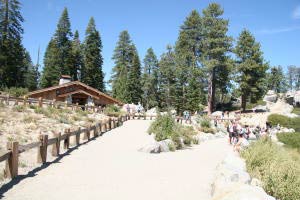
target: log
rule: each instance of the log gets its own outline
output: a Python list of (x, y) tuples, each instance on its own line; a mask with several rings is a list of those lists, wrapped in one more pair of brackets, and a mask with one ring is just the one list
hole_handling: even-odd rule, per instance
[(11, 152), (10, 156), (9, 157), (6, 161), (6, 165), (4, 173), (4, 176), (7, 178), (13, 178), (17, 176), (18, 174), (18, 153), (19, 143), (17, 142), (8, 142), (7, 145), (7, 150), (10, 150)]
[(53, 144), (52, 149), (52, 156), (58, 156), (60, 153), (60, 144), (61, 138), (61, 134), (60, 132), (58, 133), (53, 134), (55, 135), (55, 138), (53, 138), (57, 141)]
[(48, 135), (41, 135), (40, 138), (41, 146), (39, 147), (38, 156), (37, 162), (40, 163), (46, 163), (47, 157), (47, 153), (48, 139)]

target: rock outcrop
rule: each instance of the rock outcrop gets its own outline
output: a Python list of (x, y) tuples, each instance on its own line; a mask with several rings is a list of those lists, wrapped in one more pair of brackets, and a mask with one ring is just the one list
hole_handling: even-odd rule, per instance
[(267, 194), (261, 187), (261, 182), (257, 179), (253, 178), (251, 179), (250, 175), (246, 171), (246, 166), (244, 160), (240, 158), (237, 154), (231, 152), (217, 168), (217, 172), (216, 175), (215, 180), (212, 186), (212, 200), (276, 200)]

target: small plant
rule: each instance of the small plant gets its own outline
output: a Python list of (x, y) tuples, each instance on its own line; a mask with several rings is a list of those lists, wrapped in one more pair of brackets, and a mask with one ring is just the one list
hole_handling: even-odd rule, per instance
[(5, 177), (4, 179), (4, 170), (1, 170), (0, 173), (0, 181), (4, 181)]
[(70, 122), (66, 117), (62, 116), (61, 115), (58, 119), (58, 121), (59, 123), (70, 124)]
[(88, 112), (81, 109), (77, 109), (79, 110), (76, 110), (76, 113), (80, 116), (87, 116), (89, 113)]
[(27, 164), (25, 162), (19, 161), (19, 166), (22, 168), (26, 168), (27, 166)]
[(27, 115), (23, 117), (23, 122), (26, 123), (36, 123), (36, 118), (32, 117), (34, 116)]
[(12, 110), (15, 112), (24, 112), (26, 109), (26, 107), (22, 105), (16, 105), (18, 106), (14, 106)]
[(172, 143), (169, 143), (168, 146), (169, 150), (173, 152), (176, 150), (176, 146)]

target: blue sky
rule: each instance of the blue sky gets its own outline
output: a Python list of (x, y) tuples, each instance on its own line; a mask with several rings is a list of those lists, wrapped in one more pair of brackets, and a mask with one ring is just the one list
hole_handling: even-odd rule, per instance
[[(153, 48), (158, 57), (164, 52), (167, 44), (174, 44), (177, 38), (180, 25), (194, 8), (200, 12), (213, 1), (201, 0), (93, 0), (21, 0), (22, 6), (22, 13), (25, 20), (23, 25), (25, 33), (23, 39), (24, 46), (30, 53), (34, 63), (36, 62), (37, 58), (38, 47), (40, 46), (41, 52), (41, 64), (43, 58), (45, 49), (51, 37), (55, 33), (56, 25), (64, 7), (68, 7), (72, 30), (79, 30), (81, 40), (83, 40), (85, 31), (88, 21), (91, 16), (95, 18), (97, 27), (100, 32), (103, 44), (103, 50), (104, 64), (103, 68), (106, 75), (105, 80), (109, 79), (113, 65), (111, 58), (118, 39), (119, 33), (124, 30), (128, 30), (134, 43), (135, 43), (142, 61), (146, 51), (149, 47)], [(229, 34), (236, 39), (242, 29), (246, 28), (250, 30), (261, 44), (265, 59), (272, 65), (282, 65), (284, 68), (289, 65), (295, 65), (300, 66), (300, 0), (218, 0), (214, 2), (221, 4), (225, 12), (223, 17), (230, 20)]]

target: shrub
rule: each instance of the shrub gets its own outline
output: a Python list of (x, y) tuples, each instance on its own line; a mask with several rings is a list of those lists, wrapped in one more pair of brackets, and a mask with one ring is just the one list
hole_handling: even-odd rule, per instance
[(4, 92), (10, 95), (10, 96), (17, 97), (21, 97), (27, 94), (28, 93), (28, 89), (26, 88), (22, 88), (13, 87), (9, 88), (4, 88)]
[(104, 110), (104, 112), (106, 115), (113, 116), (119, 116), (123, 114), (123, 113), (120, 108), (121, 107), (119, 107), (115, 105), (107, 105)]
[(16, 112), (24, 112), (26, 109), (26, 107), (22, 105), (16, 105), (18, 106), (14, 106), (12, 110)]
[(26, 123), (35, 123), (36, 121), (36, 119), (32, 116), (28, 115), (23, 117), (23, 122)]
[(291, 118), (283, 115), (276, 114), (272, 114), (268, 116), (268, 121), (272, 126), (276, 126), (278, 124), (284, 127), (288, 128), (292, 128), (296, 130), (296, 131), (300, 131), (300, 117)]
[(253, 142), (248, 148), (241, 153), (242, 157), (246, 160), (246, 164), (248, 171), (251, 175), (260, 179), (263, 183), (263, 187), (267, 193), (273, 196), (277, 199), (286, 200), (300, 200), (300, 163), (295, 161), (286, 150), (274, 143), (268, 138), (264, 138), (256, 142)]
[(172, 117), (170, 113), (166, 114), (168, 115), (158, 115), (158, 117), (152, 123), (148, 130), (149, 135), (150, 134), (154, 134), (155, 136), (155, 140), (157, 141), (161, 141), (167, 139), (171, 139), (174, 143), (176, 149), (180, 149), (183, 148), (183, 144), (190, 146), (193, 142), (194, 143), (193, 137), (196, 133), (192, 127), (186, 127), (176, 123), (174, 118)]
[(158, 117), (152, 123), (148, 130), (149, 135), (150, 134), (154, 134), (155, 136), (155, 140), (158, 141), (164, 140), (167, 139), (171, 139), (175, 134), (175, 121), (172, 117), (171, 114), (166, 114), (168, 115), (158, 115)]
[(259, 100), (255, 103), (250, 103), (249, 101), (246, 105), (246, 109), (251, 109), (259, 105), (264, 106), (266, 105), (266, 102), (261, 99)]
[(81, 109), (77, 109), (79, 110), (76, 110), (76, 113), (79, 115), (83, 117), (83, 116), (87, 116), (89, 114), (88, 111), (85, 111)]
[(292, 148), (296, 148), (300, 150), (300, 134), (299, 132), (297, 133), (281, 133), (277, 134), (277, 137), (279, 141), (283, 143), (287, 146)]

